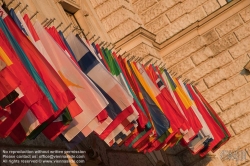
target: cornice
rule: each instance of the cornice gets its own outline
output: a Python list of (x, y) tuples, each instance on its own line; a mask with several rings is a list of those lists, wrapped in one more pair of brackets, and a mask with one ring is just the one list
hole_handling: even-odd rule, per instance
[[(140, 27), (124, 37), (115, 43), (116, 47), (118, 48), (122, 48), (122, 46), (127, 44), (133, 40), (136, 37), (140, 35), (150, 41), (157, 51), (161, 52), (165, 47), (167, 47), (171, 45), (175, 45), (176, 48), (179, 44), (179, 46), (187, 42), (191, 39), (196, 36), (201, 35), (210, 30), (212, 26), (210, 25), (215, 25), (228, 18), (234, 14), (238, 12), (245, 7), (250, 4), (250, 0), (235, 0), (225, 5), (206, 17), (201, 20), (194, 23), (188, 27), (183, 30), (179, 32), (169, 39), (161, 43), (158, 43), (154, 40), (156, 39), (156, 35), (150, 32), (144, 28)], [(180, 42), (177, 45), (176, 42)], [(242, 4), (244, 5), (239, 5)]]
[(140, 27), (138, 28), (121, 39), (114, 43), (116, 46), (116, 47), (120, 48), (121, 47), (125, 44), (131, 41), (132, 40), (136, 37), (141, 35), (143, 36), (152, 42), (154, 42), (155, 41), (156, 35), (150, 32), (144, 28), (142, 27)]

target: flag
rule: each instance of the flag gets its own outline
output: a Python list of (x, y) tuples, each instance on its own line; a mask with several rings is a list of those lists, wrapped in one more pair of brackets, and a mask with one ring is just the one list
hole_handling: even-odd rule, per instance
[(204, 156), (216, 145), (224, 138), (224, 134), (220, 127), (219, 126), (214, 120), (210, 114), (208, 112), (202, 103), (199, 99), (197, 95), (195, 93), (193, 89), (190, 85), (187, 85), (189, 91), (194, 99), (194, 100), (196, 104), (199, 108), (199, 110), (201, 113), (204, 119), (205, 119), (208, 126), (211, 131), (213, 137), (213, 141), (209, 144), (209, 147), (205, 149), (206, 150), (200, 152), (200, 156), (202, 157)]
[(161, 92), (163, 99), (161, 100), (166, 101), (163, 103), (162, 101), (162, 105), (164, 105), (165, 109), (163, 109), (163, 110), (165, 114), (168, 118), (173, 129), (174, 130), (180, 129), (183, 131), (187, 130), (187, 128), (182, 128), (184, 127), (185, 119), (181, 113), (180, 113), (176, 104), (175, 104), (173, 99), (172, 99), (170, 94), (163, 82), (158, 72), (154, 66), (152, 65), (150, 65), (148, 69), (149, 77), (150, 75), (155, 84)]
[[(170, 124), (168, 120), (164, 114), (163, 115), (162, 109), (160, 106), (159, 102), (156, 100), (155, 95), (157, 95), (160, 93), (157, 89), (153, 84), (152, 82), (148, 77), (146, 73), (140, 64), (136, 63), (131, 63), (131, 68), (132, 70), (135, 74), (139, 84), (143, 97), (144, 97), (148, 107), (150, 110), (150, 114), (152, 117), (153, 123), (154, 123), (157, 135), (157, 137), (159, 137), (163, 134), (170, 128)], [(150, 87), (149, 87), (148, 83), (150, 84)], [(152, 87), (152, 89), (150, 88), (151, 87)], [(146, 81), (145, 79), (146, 77)]]
[(139, 129), (129, 138), (125, 141), (125, 145), (131, 147), (135, 147), (141, 142), (145, 139), (149, 140), (148, 139), (149, 134), (150, 135), (154, 135), (155, 133), (155, 128), (152, 119), (151, 115), (148, 113), (150, 112), (145, 100), (140, 89), (139, 83), (134, 74), (130, 68), (126, 60), (121, 58), (120, 57), (120, 61), (122, 65), (127, 76), (129, 82), (132, 88), (135, 93), (141, 104), (141, 105), (145, 111), (146, 114), (149, 121), (146, 125), (144, 129), (144, 127), (140, 128), (136, 128)]
[(95, 49), (96, 47), (96, 52), (99, 56), (101, 58), (99, 58), (101, 62), (105, 67), (108, 71), (110, 71), (109, 67), (107, 63), (104, 58), (104, 56), (102, 50), (98, 44), (94, 45), (96, 46)]
[(0, 30), (0, 55), (2, 59), (4, 59), (8, 67), (15, 76), (17, 78), (22, 82), (19, 86), (21, 92), (22, 91), (24, 95), (22, 98), (22, 100), (36, 117), (39, 122), (42, 123), (47, 120), (47, 119), (53, 115), (53, 110), (51, 105), (36, 83), (31, 77), (26, 69), (19, 59), (19, 58), (8, 41), (8, 40), (5, 36), (2, 30)]
[[(99, 135), (101, 139), (105, 139), (110, 133), (118, 127), (120, 123), (124, 120), (130, 115), (137, 111), (132, 107), (133, 99), (121, 86), (97, 59), (93, 52), (90, 51), (90, 50), (85, 43), (85, 45), (78, 39), (72, 34), (67, 37), (67, 41), (69, 44), (75, 55), (80, 67), (81, 67), (82, 71), (86, 74), (98, 85), (114, 100), (122, 111), (105, 130)], [(117, 134), (122, 131), (124, 128), (122, 126)]]
[(231, 136), (228, 130), (225, 126), (221, 119), (220, 118), (216, 113), (212, 107), (210, 105), (204, 98), (201, 94), (196, 87), (193, 87), (193, 89), (196, 93), (199, 98), (205, 107), (208, 112), (212, 117), (217, 124), (218, 124), (224, 135), (224, 137), (218, 144), (213, 147), (212, 151), (215, 152), (218, 148), (224, 144), (229, 140)]
[(151, 144), (150, 148), (147, 148), (147, 151), (151, 151), (157, 148), (158, 149), (162, 147), (167, 144), (171, 139), (172, 141), (172, 137), (180, 135), (180, 132), (186, 130), (186, 128), (183, 128), (185, 123), (185, 119), (178, 111), (178, 109), (176, 105), (170, 95), (170, 94), (164, 85), (164, 84), (159, 76), (159, 73), (158, 73), (153, 65), (150, 65), (148, 69), (147, 70), (148, 75), (150, 76), (155, 85), (161, 92), (157, 97), (157, 99), (159, 102), (162, 108), (164, 113), (168, 118), (170, 122), (171, 128), (172, 126), (173, 133), (166, 139), (164, 141), (161, 139), (156, 140), (155, 142)]
[[(51, 83), (47, 80), (47, 84), (45, 81), (47, 87), (51, 86), (50, 91), (49, 93), (53, 92), (54, 93), (52, 101), (55, 97), (56, 104), (62, 104), (60, 105), (63, 110), (59, 111), (54, 117), (50, 117), (50, 119), (48, 119), (49, 123), (55, 119), (59, 115), (64, 117), (65, 123), (67, 123), (72, 120), (67, 108), (65, 108), (73, 99), (74, 97), (72, 93), (66, 87), (66, 86), (59, 77), (57, 73), (54, 70), (54, 76), (50, 75), (50, 77), (56, 77), (55, 78), (53, 84)], [(38, 64), (36, 60), (44, 61), (42, 62), (38, 68), (35, 69), (39, 72), (39, 74), (43, 76), (43, 81), (49, 78), (49, 74), (48, 74), (47, 78), (46, 75), (42, 74), (41, 70), (44, 70), (46, 73), (46, 69), (51, 69), (51, 67), (49, 63), (40, 55), (41, 59), (37, 59), (33, 58), (33, 61), (30, 56), (29, 58), (33, 63), (34, 66), (34, 63), (37, 68)], [(24, 35), (28, 35), (27, 33), (28, 29), (23, 27), (25, 24), (20, 15), (19, 13), (19, 18), (20, 16), (21, 21), (20, 21), (14, 11), (12, 11), (12, 16), (17, 25), (20, 25), (17, 27), (21, 27), (23, 31), (25, 31)], [(50, 135), (49, 138), (53, 140), (58, 135), (57, 128), (53, 127), (53, 132), (49, 131)], [(36, 131), (34, 131), (32, 135), (29, 135), (29, 138), (34, 137), (32, 138), (36, 137), (39, 132), (45, 128), (39, 127), (41, 128)], [(52, 89), (54, 85), (52, 85), (58, 82), (60, 84), (57, 84), (58, 88), (55, 92), (54, 89)], [(29, 124), (27, 123), (20, 123), (24, 125), (25, 125), (24, 128), (28, 129)], [(31, 41), (27, 41), (27, 43), (32, 45), (34, 49), (35, 50), (36, 50), (38, 54), (40, 52), (29, 42)], [(26, 51), (27, 55), (30, 55), (29, 51)], [(31, 116), (27, 114), (26, 119)], [(59, 93), (57, 95), (57, 97), (55, 93)], [(21, 22), (24, 23), (22, 26)], [(53, 68), (52, 71), (49, 71), (53, 73)], [(54, 80), (51, 78), (52, 82)], [(63, 95), (59, 97), (58, 95)], [(65, 119), (66, 116), (68, 120)], [(60, 87), (61, 85), (61, 89), (60, 91)], [(26, 135), (28, 134), (26, 131)], [(65, 92), (62, 91), (64, 90)], [(66, 102), (64, 103), (61, 102)], [(63, 112), (62, 114), (60, 113)]]
[[(52, 117), (51, 121), (54, 123), (51, 123), (45, 128), (43, 132), (48, 139), (53, 140), (65, 129), (70, 121), (72, 121), (72, 117), (76, 116), (77, 115), (82, 111), (81, 109), (74, 100), (68, 105), (68, 108), (65, 108), (63, 112), (60, 115), (54, 122)], [(25, 20), (25, 22), (23, 19), (20, 13), (18, 11), (17, 16), (19, 18), (14, 20), (19, 20), (22, 24), (22, 26), (29, 36), (28, 36), (30, 40), (31, 40), (33, 44), (46, 59), (54, 69), (55, 69), (54, 65), (47, 53), (34, 29), (27, 15), (24, 16)], [(30, 116), (32, 115), (28, 115), (21, 121), (24, 123), (21, 123), (25, 129), (28, 126), (30, 126), (30, 123), (26, 123), (32, 121), (28, 119), (35, 119)], [(30, 128), (29, 132), (33, 131)], [(31, 126), (35, 127), (35, 124)], [(28, 134), (27, 131), (26, 134)]]
[(9, 11), (9, 13), (12, 18), (20, 30), (27, 36), (28, 36), (28, 34), (20, 21), (15, 12), (14, 9), (11, 8)]
[(187, 117), (186, 113), (184, 113), (185, 109), (185, 108), (178, 97), (177, 98), (178, 94), (176, 97), (176, 92), (174, 91), (176, 87), (175, 84), (168, 73), (167, 72), (165, 69), (162, 74), (163, 78), (164, 79), (170, 93), (176, 104), (178, 108), (178, 109), (183, 116), (188, 122), (189, 123), (186, 123), (187, 128), (188, 126), (188, 131), (183, 131), (184, 133), (183, 140), (187, 143), (194, 138), (196, 134), (191, 126), (191, 125), (188, 118)]
[[(55, 28), (56, 27), (52, 27), (46, 30), (48, 31), (48, 32), (64, 51), (75, 63), (79, 68), (78, 62), (77, 64), (75, 57), (71, 53), (71, 51), (70, 50), (63, 41), (60, 36), (57, 32)], [(96, 122), (105, 121), (103, 120), (107, 119), (107, 113), (105, 109), (98, 114), (96, 118), (95, 118), (86, 126), (82, 129), (82, 133), (83, 132), (85, 136), (87, 136), (96, 128), (101, 124)]]
[[(107, 61), (108, 66), (110, 69), (110, 71), (113, 76), (131, 96), (133, 96), (134, 100), (133, 104), (137, 111), (138, 111), (139, 117), (141, 117), (141, 119), (145, 119), (146, 118), (145, 114), (142, 113), (137, 104), (138, 100), (131, 89), (130, 89), (127, 81), (119, 66), (117, 61), (116, 60), (116, 56), (114, 52), (113, 55), (112, 55), (110, 50), (106, 49), (105, 49), (104, 53), (106, 58), (105, 59), (104, 61)], [(121, 134), (124, 138), (125, 134), (127, 137), (132, 131), (129, 132), (126, 130), (127, 126), (134, 126), (134, 123), (136, 123), (137, 124), (135, 120), (139, 119), (137, 115), (135, 115), (134, 119), (131, 115), (132, 120), (133, 118), (134, 120), (135, 121), (130, 123), (123, 122), (121, 123), (125, 125), (125, 129), (118, 134), (113, 140), (108, 143), (110, 146), (118, 139), (122, 140), (121, 139), (120, 136)], [(141, 126), (145, 127), (145, 124), (141, 124)], [(131, 127), (128, 127), (133, 130), (135, 130)]]
[[(116, 123), (120, 123), (118, 122), (120, 121), (114, 121), (113, 123), (113, 120), (115, 120), (119, 114), (125, 113), (127, 112), (122, 112), (122, 111), (119, 106), (104, 90), (96, 84), (96, 85), (105, 97), (109, 103), (107, 107), (106, 108), (109, 118), (113, 119), (112, 120), (112, 123), (116, 125)], [(122, 121), (121, 124), (118, 124), (116, 128), (112, 130), (104, 140), (109, 146), (109, 143), (115, 136), (119, 134), (119, 131), (122, 131), (133, 119), (131, 120), (132, 119), (128, 120), (126, 119)], [(100, 135), (105, 131), (106, 132), (108, 132), (112, 126), (110, 127), (108, 126), (104, 129), (106, 130), (98, 131), (100, 130), (95, 130), (96, 133)], [(128, 117), (129, 118), (130, 114)], [(122, 123), (122, 127), (121, 125)], [(123, 125), (123, 129), (122, 128)]]
[(102, 95), (101, 93), (88, 78), (75, 64), (71, 59), (60, 47), (53, 39), (37, 21), (34, 25), (34, 27), (43, 45), (55, 66), (55, 69), (71, 91), (72, 91), (76, 98), (76, 101), (83, 110), (84, 111), (74, 118), (73, 122), (70, 123), (68, 128), (63, 132), (64, 135), (69, 141), (75, 137), (90, 121), (94, 118), (106, 107), (107, 103), (106, 99)]
[[(211, 132), (209, 127), (208, 126), (206, 121), (202, 115), (200, 110), (205, 108), (203, 107), (202, 107), (200, 102), (196, 100), (198, 99), (194, 97), (188, 88), (186, 87), (190, 85), (184, 85), (182, 81), (180, 80), (178, 80), (178, 82), (181, 86), (184, 92), (193, 102), (193, 104), (191, 106), (202, 125), (202, 127), (198, 134), (199, 135), (196, 139), (191, 141), (189, 144), (189, 148), (195, 153), (197, 153), (201, 148), (201, 146), (199, 146), (200, 149), (195, 148), (196, 144), (201, 144), (205, 141), (209, 139), (212, 140), (214, 139), (213, 134)], [(207, 139), (202, 139), (205, 138)], [(197, 143), (192, 143), (195, 142)], [(201, 141), (198, 141), (199, 140)]]
[(62, 40), (55, 27), (54, 26), (46, 29), (47, 31), (52, 37), (56, 42), (64, 51), (72, 60), (72, 62), (73, 60), (78, 67), (78, 64), (75, 58), (71, 52)]
[[(121, 123), (118, 127), (109, 134), (104, 140), (109, 146), (112, 146), (115, 141), (116, 141), (115, 138), (119, 139), (119, 135), (124, 135), (123, 132), (129, 134), (129, 132), (125, 131), (127, 126), (131, 124), (134, 120), (138, 119), (138, 115), (137, 111), (139, 110), (135, 109), (138, 110), (133, 114), (129, 115), (129, 117), (122, 122)], [(120, 84), (122, 86), (127, 90), (127, 93), (131, 95), (130, 91), (127, 88), (125, 84), (126, 84), (124, 79), (118, 68), (118, 66), (116, 66), (116, 64), (111, 54), (111, 51), (110, 51), (106, 49), (104, 53), (106, 58), (106, 60), (111, 67), (110, 66), (110, 71), (113, 76)], [(133, 103), (133, 107), (135, 105), (134, 101)], [(117, 132), (121, 131), (120, 132), (120, 133)]]
[(62, 81), (61, 79), (47, 61), (29, 40), (19, 29), (9, 16), (4, 17), (4, 22), (5, 23), (1, 22), (1, 27), (4, 31), (15, 50), (18, 52), (18, 55), (23, 63), (26, 67), (34, 79), (39, 85), (50, 101), (55, 111), (57, 111), (57, 114), (60, 114), (63, 109), (74, 99), (74, 96)]
[(133, 87), (136, 86), (132, 84), (135, 84), (131, 81), (130, 76), (127, 71), (126, 69), (126, 65), (125, 67), (122, 62), (122, 58), (120, 56), (119, 59), (115, 53), (114, 52), (114, 57), (116, 60), (117, 68), (118, 66), (121, 72), (123, 77), (124, 77), (123, 80), (124, 80), (126, 84), (125, 86), (128, 88), (134, 99), (135, 100), (134, 105), (138, 111), (139, 115), (139, 118), (137, 119), (140, 129), (149, 128), (151, 127), (151, 125), (148, 118), (147, 117), (145, 111), (136, 94), (134, 91), (138, 90), (138, 87)]
[(4, 108), (8, 109), (11, 112), (8, 118), (0, 124), (0, 137), (2, 138), (6, 138), (17, 125), (21, 120), (24, 116), (28, 110), (28, 108), (24, 102), (23, 103), (23, 98), (19, 98), (21, 99), (16, 100), (12, 103)]
[(140, 70), (140, 73), (134, 63), (131, 63), (131, 68), (134, 73), (136, 76), (136, 81), (137, 81), (140, 88), (141, 95), (142, 95), (145, 101), (146, 107), (147, 109), (148, 107), (148, 116), (150, 116), (152, 121), (152, 123), (155, 129), (156, 133), (153, 137), (149, 135), (143, 135), (138, 141), (133, 144), (133, 147), (139, 149), (137, 150), (142, 150), (143, 148), (141, 147), (147, 147), (148, 143), (153, 141), (159, 138), (163, 135), (165, 136), (165, 139), (169, 134), (168, 130), (170, 127), (169, 122), (166, 118), (162, 111), (161, 112), (161, 107), (160, 107), (158, 102), (154, 96), (153, 92), (150, 89), (146, 82), (143, 78), (141, 74), (143, 71)]
[(63, 34), (64, 33), (60, 31), (58, 32), (59, 34), (61, 39), (67, 48), (67, 49), (70, 53), (75, 59), (76, 60), (75, 56), (68, 43), (67, 43), (66, 39)]
[(52, 105), (55, 112), (54, 115), (56, 118), (63, 110), (74, 98), (74, 96), (67, 87), (62, 81), (61, 79), (51, 66), (35, 47), (23, 33), (19, 29), (10, 17), (6, 14), (2, 15), (4, 22), (4, 24), (2, 20), (0, 21), (1, 27), (14, 48), (18, 53), (18, 55), (22, 62), (33, 78), (37, 83), (48, 98)]

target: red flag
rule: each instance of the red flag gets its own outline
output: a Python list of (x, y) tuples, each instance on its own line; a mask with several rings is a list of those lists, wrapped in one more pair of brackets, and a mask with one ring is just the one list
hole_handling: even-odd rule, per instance
[(201, 158), (202, 157), (206, 155), (210, 150), (224, 138), (224, 136), (223, 132), (219, 126), (214, 120), (210, 114), (209, 114), (204, 106), (190, 85), (187, 85), (188, 89), (192, 96), (195, 102), (195, 103), (199, 110), (206, 122), (209, 128), (212, 133), (214, 138), (212, 142), (210, 143), (208, 148), (204, 151), (200, 153)]
[(10, 115), (4, 122), (0, 124), (0, 137), (3, 138), (7, 137), (11, 132), (17, 125), (25, 115), (28, 110), (28, 108), (25, 103), (24, 105), (23, 98), (19, 99), (18, 98), (15, 102), (8, 106), (6, 108), (10, 110), (11, 111)]
[(2, 49), (1, 55), (5, 55), (6, 56), (14, 63), (7, 68), (14, 74), (16, 78), (20, 79), (21, 83), (19, 87), (21, 91), (22, 91), (24, 95), (23, 99), (22, 99), (25, 104), (29, 107), (40, 123), (42, 123), (47, 120), (47, 119), (53, 115), (53, 110), (51, 105), (48, 100), (42, 92), (38, 86), (28, 73), (24, 66), (19, 59), (17, 55), (13, 49), (2, 31), (1, 29), (0, 32), (0, 46)]
[(55, 110), (55, 116), (59, 115), (62, 111), (62, 110), (68, 106), (71, 101), (75, 98), (74, 96), (64, 83), (56, 72), (52, 67), (36, 48), (29, 40), (20, 30), (14, 22), (9, 16), (7, 16), (3, 19), (10, 32), (11, 32), (15, 39), (19, 44), (32, 64), (35, 68), (42, 80), (45, 84), (53, 98), (59, 110)]
[[(68, 125), (60, 121), (55, 121), (51, 123), (44, 129), (44, 131), (43, 132), (46, 137), (51, 140), (54, 140), (62, 131), (66, 129)], [(30, 21), (29, 17), (26, 14), (24, 17), (24, 23), (27, 27), (26, 31), (29, 32), (32, 36), (29, 37), (32, 38), (33, 38), (35, 43), (33, 43), (41, 53), (46, 54), (47, 54), (46, 50), (45, 49), (40, 41), (40, 39), (33, 26)], [(73, 118), (82, 112), (82, 110), (76, 102), (74, 99), (70, 104), (69, 102), (68, 108), (70, 112), (71, 117)], [(58, 43), (63, 46), (64, 46), (62, 42), (59, 37), (55, 35), (55, 36), (54, 40), (56, 38)], [(50, 61), (49, 61), (51, 65), (54, 64)], [(42, 55), (45, 56), (47, 55)]]

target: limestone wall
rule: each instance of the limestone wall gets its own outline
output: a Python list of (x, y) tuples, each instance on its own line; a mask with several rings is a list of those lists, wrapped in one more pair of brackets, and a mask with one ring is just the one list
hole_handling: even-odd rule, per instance
[[(187, 78), (198, 83), (197, 87), (223, 120), (232, 135), (232, 139), (217, 152), (217, 155), (223, 158), (222, 160), (225, 165), (240, 165), (249, 161), (249, 152), (250, 136), (249, 121), (250, 117), (249, 112), (250, 95), (249, 91), (250, 87), (249, 81), (249, 73), (243, 69), (249, 60), (250, 56), (249, 52), (250, 48), (250, 32), (249, 28), (250, 12), (250, 5), (244, 7), (244, 8), (232, 14), (232, 15), (218, 23), (213, 23), (213, 26), (208, 28), (208, 31), (191, 39), (189, 42), (177, 48), (172, 52), (163, 56), (163, 58), (167, 65), (168, 69), (176, 72), (184, 78)], [(236, 158), (225, 155), (230, 153), (236, 156)]]
[[(250, 22), (250, 4), (248, 0), (235, 0), (228, 4), (223, 0), (133, 0), (120, 2), (120, 8), (117, 6), (105, 13), (105, 8), (108, 9), (108, 4), (118, 3), (118, 1), (106, 0), (91, 0), (96, 12), (100, 13), (99, 18), (105, 26), (107, 20), (113, 21), (107, 30), (112, 40), (118, 43), (119, 47), (135, 55), (144, 57), (148, 55), (161, 58), (166, 64), (167, 69), (178, 74), (175, 75), (198, 83), (197, 87), (223, 120), (232, 135), (232, 139), (216, 153), (217, 157), (221, 158), (225, 165), (236, 165), (247, 164), (248, 160), (250, 124), (249, 121), (250, 117), (249, 110), (250, 92), (249, 73), (243, 68), (250, 59)], [(199, 160), (194, 157), (189, 156), (185, 159), (186, 153), (182, 152), (183, 155), (178, 155), (184, 165), (188, 165), (196, 163), (199, 165)], [(136, 31), (137, 26), (151, 33), (151, 37)], [(242, 159), (238, 159), (228, 156), (226, 158), (226, 153), (232, 156), (232, 154), (240, 158), (242, 154), (246, 155)], [(123, 17), (121, 10), (127, 10), (127, 17)], [(116, 14), (116, 19), (110, 19)], [(117, 32), (117, 36), (116, 34), (110, 32)], [(129, 14), (129, 22), (127, 18)]]
[[(250, 59), (250, 0), (234, 0), (228, 4), (225, 0), (77, 0), (73, 1), (80, 8), (74, 15), (85, 33), (90, 32), (88, 39), (94, 34), (101, 37), (97, 42), (105, 41), (115, 43), (118, 48), (122, 48), (122, 52), (127, 51), (132, 56), (145, 57), (144, 62), (152, 57), (160, 63), (161, 61), (166, 63), (166, 68), (178, 74), (175, 75), (197, 83), (197, 87), (223, 120), (232, 135), (232, 139), (215, 154), (203, 159), (196, 156), (192, 156), (186, 149), (180, 148), (169, 150), (163, 154), (165, 160), (170, 165), (208, 165), (221, 165), (220, 158), (225, 165), (249, 165), (250, 129), (250, 73), (243, 69)], [(39, 10), (39, 14), (35, 17), (41, 22), (47, 19), (57, 18), (51, 25), (56, 26), (63, 23), (58, 29), (63, 30), (70, 24), (70, 20), (66, 15), (61, 5), (58, 0), (20, 0), (21, 4), (16, 10), (21, 10), (27, 3), (29, 6), (22, 14), (26, 13), (30, 16)], [(231, 154), (236, 156), (244, 153), (243, 159), (236, 159), (225, 154)], [(9, 139), (0, 141), (5, 145), (9, 146), (13, 144)], [(20, 1), (16, 0), (8, 7), (14, 7)], [(74, 28), (70, 27), (65, 33), (66, 36)], [(45, 139), (39, 137), (37, 143)], [(52, 144), (42, 143), (48, 147)], [(11, 0), (3, 0), (8, 4)], [(55, 142), (60, 144), (60, 139)]]

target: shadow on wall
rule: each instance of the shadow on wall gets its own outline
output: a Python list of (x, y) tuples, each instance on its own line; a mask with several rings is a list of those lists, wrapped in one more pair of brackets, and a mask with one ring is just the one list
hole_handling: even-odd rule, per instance
[(246, 69), (242, 69), (244, 70), (241, 70), (240, 74), (244, 76), (246, 76), (250, 75), (250, 70)]

